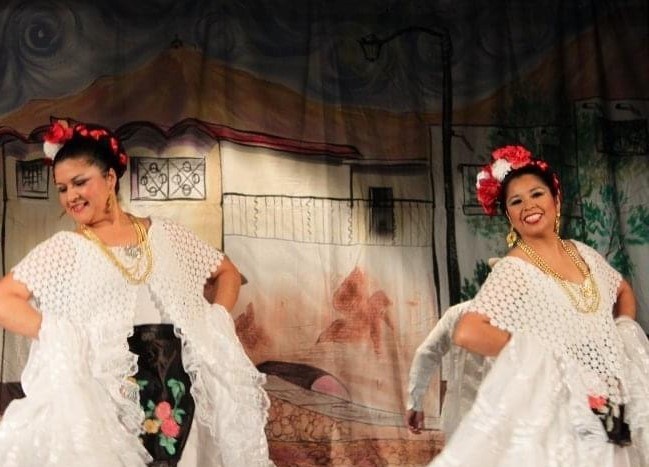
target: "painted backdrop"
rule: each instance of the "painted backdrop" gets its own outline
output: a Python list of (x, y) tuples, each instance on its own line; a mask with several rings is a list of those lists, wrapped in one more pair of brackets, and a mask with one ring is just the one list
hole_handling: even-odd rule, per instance
[[(58, 230), (73, 228), (61, 215), (48, 167), (42, 163), (41, 137), (52, 117), (94, 122), (113, 128), (123, 140), (132, 160), (120, 193), (123, 206), (137, 214), (169, 216), (186, 225), (230, 256), (248, 279), (233, 315), (241, 341), (253, 362), (267, 375), (272, 407), (267, 433), (277, 466), (425, 466), (444, 444), (437, 427), (444, 373), (434, 375), (426, 403), (428, 432), (416, 437), (402, 428), (408, 369), (414, 350), (449, 305), (473, 296), (488, 272), (487, 258), (505, 253), (505, 222), (484, 217), (475, 200), (475, 175), (496, 145), (521, 142), (557, 168), (564, 183), (563, 233), (594, 246), (629, 279), (639, 299), (639, 322), (649, 331), (649, 127), (649, 6), (641, 0), (585, 0), (576, 2), (367, 0), (351, 3), (342, 1), (162, 0), (96, 2), (12, 0), (0, 6), (0, 145), (2, 152), (2, 263), (5, 274), (36, 244)], [(20, 393), (19, 377), (30, 343), (3, 333), (0, 408)]]

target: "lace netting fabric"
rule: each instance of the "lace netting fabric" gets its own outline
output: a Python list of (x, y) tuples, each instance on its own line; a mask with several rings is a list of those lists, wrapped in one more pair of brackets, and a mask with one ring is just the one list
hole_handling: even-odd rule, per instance
[[(61, 231), (36, 247), (12, 271), (15, 279), (25, 284), (32, 293), (32, 301), (49, 325), (42, 327), (41, 345), (33, 345), (22, 379), (27, 397), (6, 413), (0, 425), (0, 465), (40, 465), (44, 466), (81, 465), (145, 465), (146, 453), (135, 447), (142, 428), (143, 412), (139, 405), (139, 389), (129, 378), (137, 370), (137, 357), (129, 351), (127, 339), (132, 333), (138, 287), (130, 284), (97, 246), (80, 235)], [(200, 239), (189, 230), (169, 220), (153, 218), (149, 233), (153, 258), (153, 269), (148, 282), (153, 298), (167, 320), (174, 324), (176, 333), (182, 340), (184, 365), (192, 380), (192, 393), (197, 405), (196, 418), (206, 430), (201, 436), (201, 466), (226, 465), (234, 467), (269, 466), (268, 450), (264, 430), (269, 402), (262, 386), (265, 380), (246, 355), (234, 331), (234, 324), (228, 312), (219, 305), (211, 305), (202, 297), (205, 281), (223, 260), (223, 254)], [(50, 426), (35, 427), (37, 434), (16, 428), (19, 419), (27, 414), (42, 418), (57, 402), (45, 396), (53, 391), (83, 396), (91, 386), (96, 407), (92, 410), (117, 414), (118, 424), (109, 425), (113, 419), (109, 416), (100, 418), (106, 424), (96, 423), (93, 414), (83, 410), (88, 405), (73, 405), (59, 414), (58, 424), (95, 426), (97, 433), (124, 433), (132, 442), (132, 455), (123, 455), (129, 462), (82, 458), (73, 461), (68, 457), (65, 464), (55, 456), (36, 458), (36, 450), (27, 449), (20, 439), (42, 439), (40, 451), (61, 452), (54, 444), (61, 441), (60, 437), (38, 437), (41, 430), (53, 431)], [(48, 362), (55, 357), (54, 351), (82, 360), (87, 383), (81, 378), (67, 378)], [(102, 443), (101, 436), (83, 438), (86, 443)], [(33, 384), (34, 375), (39, 375), (38, 381), (49, 381), (46, 385)], [(15, 464), (15, 456), (19, 456), (22, 462)], [(128, 443), (120, 444), (128, 451)]]
[(577, 311), (572, 305), (566, 293), (555, 280), (531, 264), (516, 257), (506, 257), (497, 263), (473, 301), (471, 309), (487, 315), (494, 325), (509, 332), (529, 332), (537, 336), (552, 349), (568, 356), (585, 369), (589, 377), (588, 390), (594, 395), (608, 395), (613, 403), (621, 404), (626, 401), (624, 390), (621, 386), (622, 376), (622, 349), (620, 339), (616, 334), (612, 311), (621, 277), (596, 251), (582, 243), (573, 241), (590, 270), (600, 291), (600, 304), (596, 312), (587, 314)]

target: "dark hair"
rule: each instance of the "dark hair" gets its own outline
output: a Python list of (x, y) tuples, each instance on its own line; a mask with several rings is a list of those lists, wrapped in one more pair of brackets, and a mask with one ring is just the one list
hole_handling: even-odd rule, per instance
[[(105, 176), (111, 167), (117, 175), (117, 181), (115, 187), (115, 192), (119, 193), (119, 180), (126, 170), (126, 164), (121, 161), (119, 155), (125, 153), (124, 149), (120, 141), (107, 129), (98, 125), (87, 124), (82, 126), (90, 132), (97, 130), (105, 132), (105, 135), (97, 138), (87, 135), (83, 135), (75, 129), (71, 138), (64, 143), (62, 147), (58, 150), (52, 164), (54, 168), (59, 163), (68, 159), (85, 159), (89, 164), (96, 165)], [(111, 145), (111, 141), (116, 142), (117, 150)]]
[(509, 183), (513, 180), (523, 175), (529, 174), (537, 176), (550, 190), (551, 193), (554, 199), (559, 195), (559, 180), (557, 175), (548, 165), (545, 170), (537, 165), (529, 164), (517, 169), (511, 170), (505, 177), (502, 182), (498, 200), (502, 213), (506, 215), (506, 194)]

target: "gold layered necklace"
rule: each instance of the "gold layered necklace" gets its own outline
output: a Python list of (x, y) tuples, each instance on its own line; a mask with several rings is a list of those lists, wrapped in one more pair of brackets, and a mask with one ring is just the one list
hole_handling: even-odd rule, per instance
[[(142, 223), (131, 215), (128, 215), (131, 222), (136, 232), (136, 245), (127, 246), (125, 250), (127, 255), (136, 261), (134, 266), (129, 268), (121, 262), (113, 251), (103, 242), (98, 238), (96, 234), (85, 225), (80, 226), (81, 233), (89, 240), (96, 244), (107, 257), (117, 268), (127, 280), (131, 284), (141, 284), (146, 282), (152, 270), (152, 253), (146, 229)], [(140, 274), (141, 266), (141, 261), (147, 261), (144, 269)]]
[(560, 244), (584, 277), (583, 283), (579, 285), (569, 282), (562, 276), (551, 268), (539, 254), (529, 245), (523, 240), (519, 238), (516, 243), (540, 270), (547, 274), (557, 281), (566, 293), (574, 307), (580, 312), (585, 313), (593, 313), (597, 311), (600, 300), (600, 295), (595, 281), (588, 267), (583, 260), (580, 259), (577, 253), (573, 248), (568, 246), (564, 240), (559, 238)]

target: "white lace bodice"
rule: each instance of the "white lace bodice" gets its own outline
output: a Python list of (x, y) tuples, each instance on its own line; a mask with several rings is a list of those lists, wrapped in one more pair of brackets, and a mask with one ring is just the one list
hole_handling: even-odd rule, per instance
[[(32, 293), (37, 306), (42, 313), (63, 313), (71, 322), (86, 323), (91, 321), (98, 325), (119, 321), (132, 322), (137, 291), (137, 287), (129, 284), (119, 271), (96, 245), (82, 236), (72, 232), (65, 231), (56, 234), (33, 249), (12, 271), (15, 279), (26, 284)], [(202, 308), (202, 297), (203, 285), (212, 272), (217, 269), (223, 257), (222, 253), (201, 240), (187, 229), (166, 219), (154, 219), (149, 230), (149, 237), (153, 254), (153, 270), (148, 283), (157, 299), (165, 295), (165, 312), (171, 315), (174, 323), (179, 325), (193, 314), (197, 308)]]
[(584, 314), (574, 308), (564, 290), (554, 279), (526, 261), (515, 257), (504, 257), (494, 268), (473, 301), (472, 310), (486, 314), (494, 325), (509, 332), (529, 332), (537, 336), (552, 349), (568, 356), (584, 368), (591, 377), (589, 390), (594, 394), (607, 394), (613, 402), (624, 402), (624, 391), (619, 387), (622, 380), (621, 361), (622, 353), (620, 340), (616, 332), (612, 311), (621, 277), (596, 251), (582, 243), (575, 241), (577, 249), (589, 267), (600, 293), (600, 303), (596, 313)]

